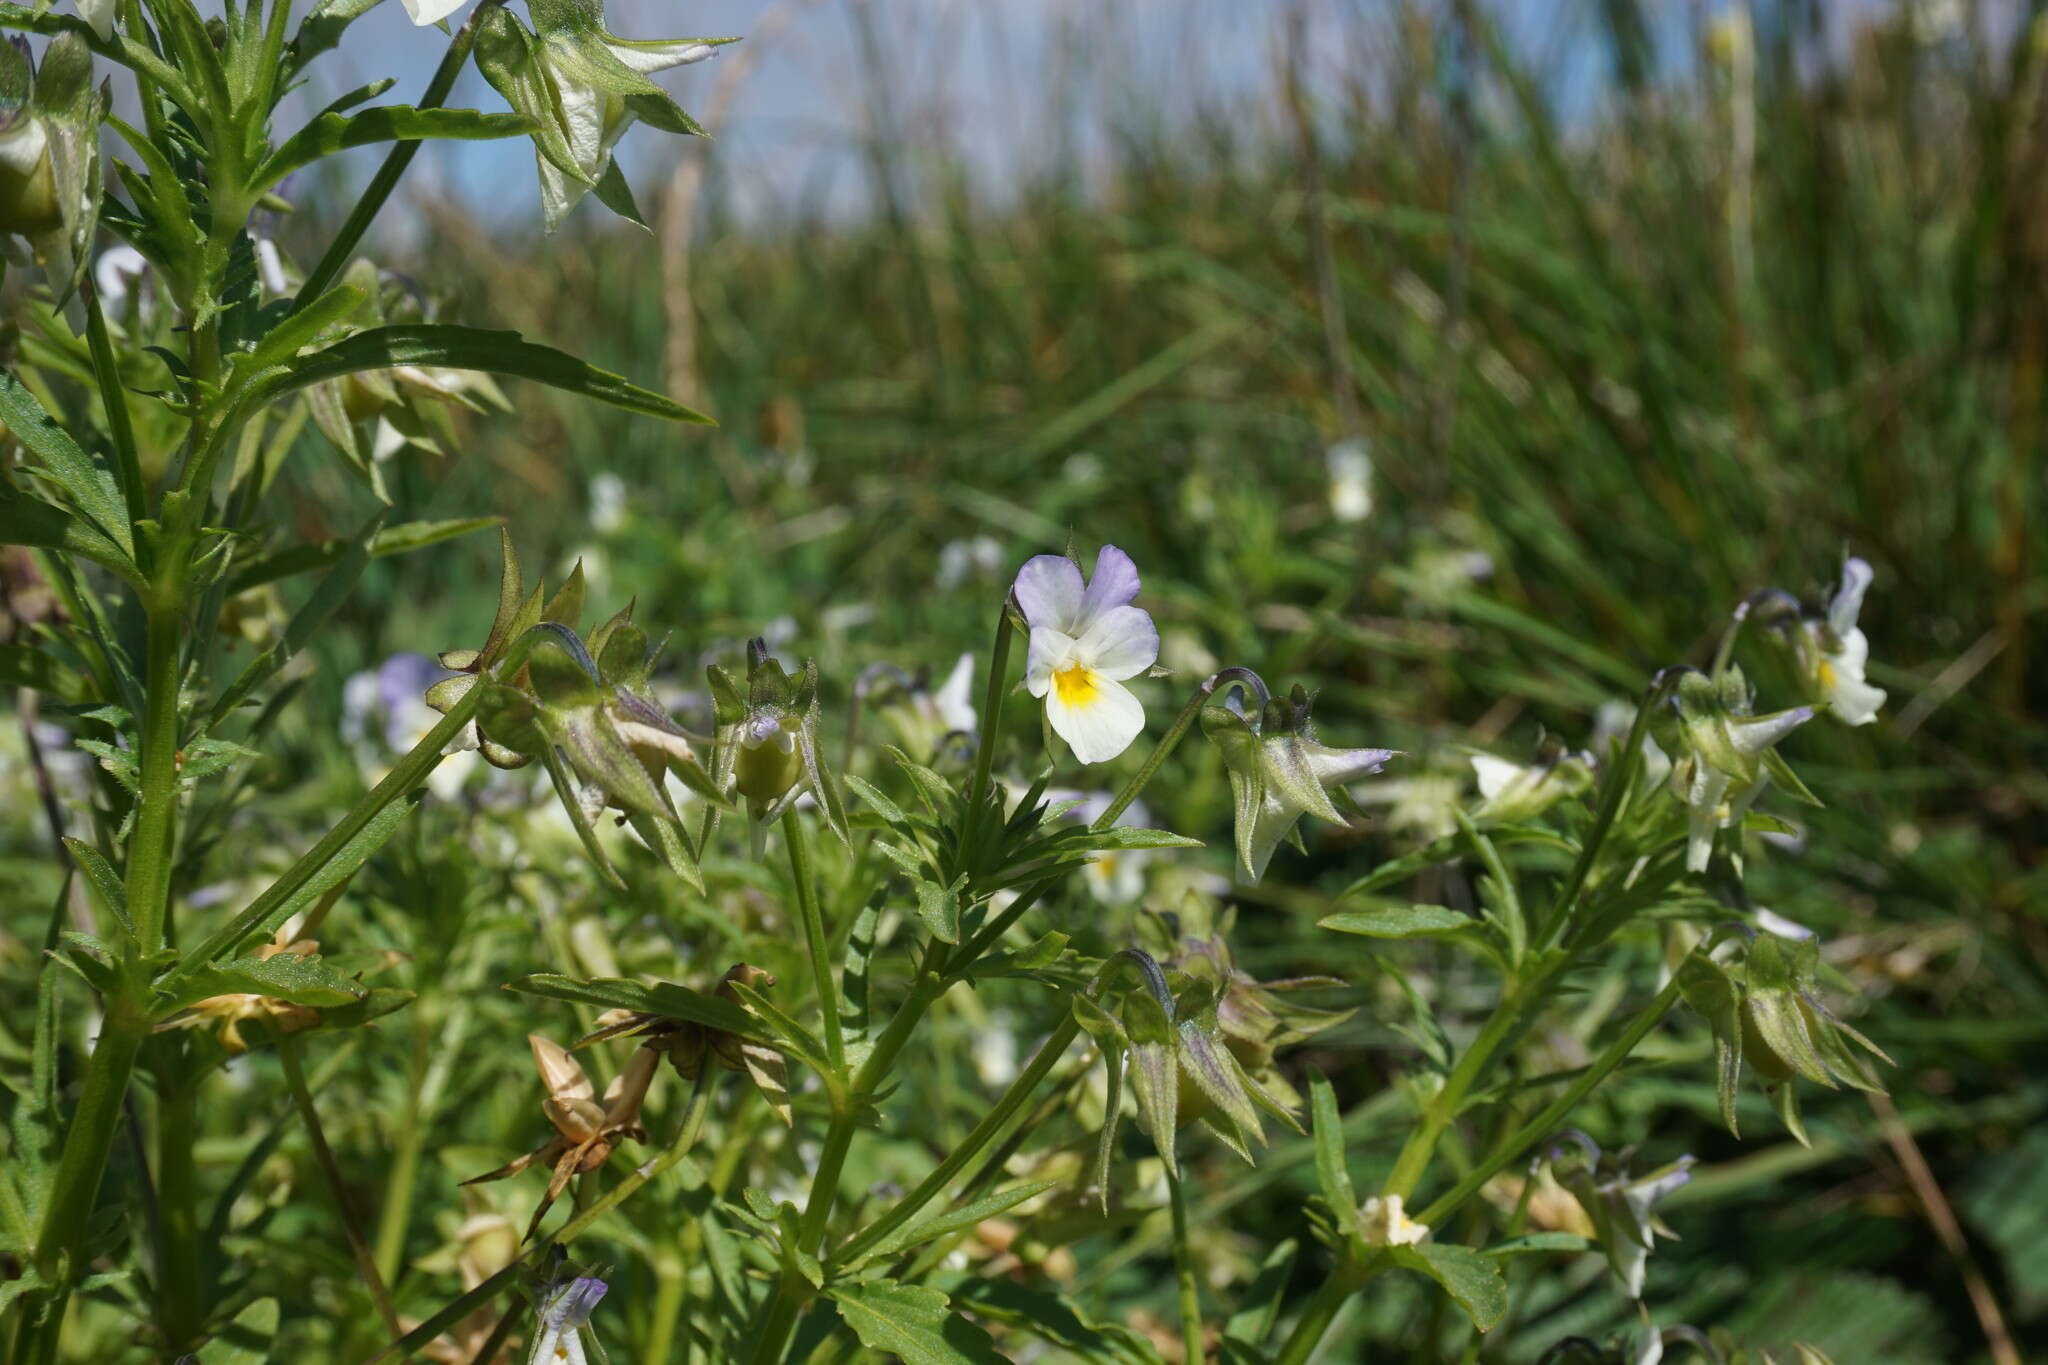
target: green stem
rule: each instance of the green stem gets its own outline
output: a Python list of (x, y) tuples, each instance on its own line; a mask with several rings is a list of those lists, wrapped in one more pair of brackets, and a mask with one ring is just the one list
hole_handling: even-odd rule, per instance
[(1265, 687), (1250, 670), (1230, 667), (1213, 675), (1199, 685), (1167, 731), (1156, 745), (1139, 771), (1132, 776), (1089, 828), (1099, 831), (1113, 827), (1115, 821), (1136, 799), (1197, 718), (1202, 707), (1219, 688), (1234, 682), (1245, 682), (1247, 686), (1257, 683), (1257, 692), (1263, 702)]
[(163, 947), (176, 828), (179, 733), (178, 701), (183, 617), (175, 575), (168, 589), (160, 581), (155, 590), (157, 600), (148, 605), (144, 705), (140, 741), (140, 774), (135, 825), (128, 850), (126, 893), (135, 933), (134, 952), (144, 958)]
[[(322, 295), (348, 263), (364, 235), (423, 143), (410, 140), (396, 142), (318, 263), (309, 274), (293, 302), (294, 313)], [(483, 14), (503, 0), (483, 0), (456, 33), (416, 107), (425, 110), (443, 106), (467, 62)]]
[(879, 1219), (851, 1239), (831, 1259), (835, 1267), (851, 1266), (912, 1219), (923, 1207), (946, 1190), (958, 1174), (998, 1136), (1064, 1054), (1080, 1029), (1078, 1020), (1070, 1011), (997, 1103), (953, 1151), (916, 1188), (904, 1196)]
[(135, 1056), (150, 1027), (137, 990), (124, 990), (109, 998), (97, 1042), (87, 1066), (80, 1096), (65, 1138), (41, 1224), (35, 1255), (39, 1274), (49, 1284), (66, 1285), (77, 1267), (73, 1262), (90, 1218), (111, 1147), (122, 1120), (124, 1099)]
[(130, 522), (140, 522), (148, 516), (147, 492), (140, 466), (130, 413), (92, 274), (88, 272), (79, 289), (86, 315), (87, 338), (99, 392), (106, 412), (116, 474), (121, 486)]
[(194, 1088), (188, 1078), (175, 1074), (175, 1066), (159, 1067), (159, 1095), (157, 1113), (157, 1177), (161, 1212), (161, 1236), (158, 1275), (158, 1319), (167, 1353), (176, 1358), (197, 1344), (209, 1306), (203, 1286), (195, 1155), (196, 1133)]
[(569, 1245), (651, 1180), (668, 1171), (690, 1151), (698, 1139), (708, 1107), (709, 1081), (718, 1068), (708, 1065), (701, 1070), (692, 1090), (681, 1129), (673, 1143), (655, 1158), (638, 1167), (569, 1220), (557, 1232), (443, 1308), (369, 1360), (365, 1365), (381, 1365), (386, 1361), (406, 1358), (515, 1282), (524, 1267), (543, 1263), (550, 1248)]
[(1416, 1220), (1429, 1226), (1440, 1222), (1500, 1171), (1521, 1157), (1528, 1149), (1551, 1134), (1567, 1114), (1631, 1053), (1638, 1043), (1664, 1018), (1680, 997), (1682, 972), (1674, 972), (1670, 981), (1630, 1025), (1552, 1104), (1526, 1123), (1470, 1171), (1453, 1188), (1416, 1215)]
[[(456, 738), (476, 713), (484, 688), (472, 686), (450, 711), (324, 836), (239, 914), (186, 954), (157, 986), (165, 991), (227, 952), (323, 869), (384, 807), (420, 786), (441, 760), (444, 748)], [(515, 642), (498, 668), (501, 677), (515, 674), (533, 645), (532, 635)]]
[(794, 803), (783, 814), (782, 825), (813, 973), (814, 986), (822, 1011), (828, 1060), (835, 1073), (835, 1082), (844, 1082), (845, 1052), (838, 989), (817, 894), (814, 869), (808, 835)]
[(1542, 947), (1564, 940), (1571, 916), (1589, 874), (1639, 770), (1650, 714), (1665, 696), (1671, 669), (1659, 674), (1640, 703), (1625, 741), (1602, 791), (1593, 826), (1586, 835), (1564, 887), (1560, 891), (1534, 941)]
[(1183, 1178), (1170, 1170), (1168, 1176), (1174, 1253), (1183, 1341), (1183, 1359), (1187, 1362), (1199, 1362), (1205, 1359), (1199, 1291), (1192, 1251), (1189, 1241), (1187, 1203)]
[(1510, 987), (1441, 1087), (1423, 1106), (1420, 1123), (1410, 1132), (1382, 1188), (1381, 1195), (1408, 1198), (1426, 1172), (1440, 1138), (1461, 1111), (1465, 1101), (1503, 1045), (1518, 1028), (1527, 1009), (1556, 970), (1554, 966)]
[(1274, 1361), (1274, 1365), (1307, 1365), (1324, 1336), (1349, 1298), (1369, 1277), (1370, 1271), (1343, 1257), (1310, 1301)]
[(336, 1208), (350, 1252), (388, 1333), (395, 1338), (403, 1333), (390, 1294), (359, 1221), (349, 1203), (344, 1175), (327, 1139), (304, 1076), (298, 1040), (284, 1036), (278, 1046), (286, 1079)]
[(980, 731), (963, 819), (963, 826), (955, 858), (966, 858), (973, 844), (983, 799), (990, 783), (995, 749), (1000, 736), (1004, 684), (1011, 645), (1010, 601), (1007, 597), (999, 612), (984, 692)]

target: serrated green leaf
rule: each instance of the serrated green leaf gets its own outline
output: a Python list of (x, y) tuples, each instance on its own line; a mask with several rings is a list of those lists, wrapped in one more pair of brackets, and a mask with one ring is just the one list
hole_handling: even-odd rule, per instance
[[(32, 453), (98, 535), (119, 549), (116, 558), (133, 571), (135, 548), (125, 500), (111, 471), (101, 468), (45, 410), (30, 391), (11, 373), (0, 369), (0, 423)], [(9, 518), (6, 508), (18, 499), (0, 500), (0, 534)], [(8, 532), (10, 543), (48, 543), (40, 541), (15, 541)]]
[(825, 1291), (838, 1307), (842, 1318), (864, 1346), (898, 1356), (905, 1365), (1003, 1365), (988, 1332), (951, 1310), (947, 1295), (933, 1288), (879, 1280), (835, 1284)]
[(201, 968), (185, 976), (171, 993), (161, 996), (157, 1008), (160, 1014), (186, 1008), (201, 1000), (220, 995), (244, 993), (266, 996), (313, 1008), (349, 1005), (368, 993), (360, 983), (329, 968), (317, 954), (277, 953), (267, 958), (247, 957), (232, 959)]
[(1506, 1283), (1497, 1261), (1461, 1245), (1426, 1241), (1415, 1245), (1387, 1247), (1384, 1252), (1394, 1263), (1436, 1281), (1471, 1320), (1475, 1328), (1482, 1333), (1491, 1330), (1505, 1316), (1508, 1305)]

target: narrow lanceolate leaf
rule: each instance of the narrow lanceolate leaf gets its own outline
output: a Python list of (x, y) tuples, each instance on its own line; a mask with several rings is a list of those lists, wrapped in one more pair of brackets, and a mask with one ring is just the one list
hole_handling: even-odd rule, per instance
[(179, 1010), (213, 996), (244, 993), (257, 994), (315, 1008), (349, 1005), (368, 994), (363, 985), (325, 965), (318, 956), (280, 953), (268, 958), (244, 957), (206, 966), (186, 976), (159, 1006), (161, 1011)]
[(1001, 1365), (1002, 1360), (986, 1330), (952, 1312), (946, 1295), (935, 1289), (883, 1280), (836, 1284), (826, 1291), (839, 1309), (840, 1315), (865, 1347), (900, 1358), (904, 1365)]
[(1409, 938), (1452, 933), (1474, 922), (1471, 917), (1441, 906), (1420, 904), (1406, 907), (1392, 907), (1335, 913), (1318, 921), (1318, 927), (1340, 932), (1383, 938)]
[(350, 878), (384, 845), (419, 804), (420, 794), (415, 792), (399, 798), (370, 818), (354, 836), (343, 843), (320, 869), (309, 876), (296, 890), (271, 902), (264, 897), (227, 926), (213, 934), (156, 984), (160, 994), (176, 996), (181, 981), (210, 964), (215, 957), (253, 936), (268, 936), (281, 924)]
[(551, 347), (528, 342), (517, 333), (439, 324), (410, 324), (370, 328), (300, 358), (265, 382), (262, 396), (268, 398), (353, 373), (406, 365), (477, 370), (529, 379), (631, 411), (685, 423), (712, 424), (708, 417)]
[(1357, 1230), (1357, 1212), (1359, 1204), (1348, 1170), (1341, 1119), (1331, 1084), (1320, 1071), (1311, 1071), (1309, 1078), (1313, 1135), (1317, 1175), (1322, 1195), (1342, 1228), (1348, 1232)]
[(351, 116), (333, 112), (322, 114), (277, 148), (252, 176), (250, 184), (259, 189), (270, 189), (295, 171), (336, 152), (379, 142), (433, 139), (486, 140), (525, 135), (536, 129), (534, 121), (519, 113), (484, 113), (473, 110), (439, 108), (423, 110), (410, 105), (376, 107)]
[[(235, 572), (226, 590), (232, 595), (297, 574), (332, 567), (354, 548), (354, 541), (336, 540), (295, 545), (255, 561)], [(503, 518), (493, 516), (459, 519), (410, 522), (378, 530), (368, 543), (371, 559), (407, 553), (478, 531), (502, 525)]]
[(35, 457), (90, 525), (120, 549), (122, 558), (132, 564), (135, 548), (125, 502), (112, 472), (99, 466), (50, 416), (32, 394), (13, 374), (0, 370), (0, 421)]
[(606, 1008), (621, 1008), (700, 1024), (745, 1038), (765, 1041), (769, 1035), (738, 1005), (667, 981), (650, 984), (615, 978), (579, 980), (555, 974), (534, 974), (505, 983), (506, 990)]
[(1471, 1320), (1477, 1331), (1487, 1332), (1504, 1318), (1508, 1305), (1506, 1284), (1497, 1261), (1461, 1245), (1425, 1241), (1416, 1245), (1388, 1247), (1385, 1252), (1394, 1263), (1424, 1275), (1438, 1283)]
[(997, 1191), (950, 1210), (942, 1210), (923, 1219), (915, 1220), (887, 1238), (862, 1259), (890, 1255), (917, 1245), (972, 1228), (987, 1219), (996, 1217), (1062, 1183), (1057, 1179), (1043, 1179)]

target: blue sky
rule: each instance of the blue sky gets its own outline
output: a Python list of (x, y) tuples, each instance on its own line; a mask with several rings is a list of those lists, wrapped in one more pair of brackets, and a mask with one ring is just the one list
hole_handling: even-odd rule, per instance
[[(861, 147), (874, 90), (882, 89), (908, 145), (958, 147), (984, 189), (996, 193), (1061, 143), (1062, 126), (1084, 158), (1116, 118), (1180, 116), (1205, 99), (1272, 115), (1285, 16), (1297, 8), (1306, 15), (1311, 82), (1338, 74), (1338, 64), (1372, 63), (1397, 49), (1392, 0), (697, 0), (608, 0), (613, 31), (627, 37), (740, 36), (746, 43), (663, 78), (679, 99), (712, 127), (715, 156), (744, 209), (770, 212), (802, 203), (836, 214), (862, 211), (869, 199)], [(1489, 6), (1512, 41), (1572, 107), (1594, 107), (1606, 73), (1596, 0), (1494, 0)], [(381, 76), (399, 77), (390, 99), (410, 98), (424, 85), (447, 40), (434, 29), (414, 29), (397, 0), (388, 0), (359, 22), (343, 50), (324, 59), (309, 96), (335, 93)], [(485, 217), (538, 215), (530, 148), (519, 143), (436, 145), (414, 163), (414, 185), (454, 191)], [(643, 129), (629, 133), (619, 158), (647, 207), (678, 150), (676, 141)], [(1730, 8), (1734, 0), (1650, 0), (1669, 53), (1682, 62), (1697, 18)], [(1826, 11), (1840, 32), (1887, 5), (1882, 0), (1839, 0)], [(491, 110), (503, 105), (471, 67), (452, 102)], [(882, 56), (879, 76), (860, 62), (855, 17), (864, 9)], [(355, 172), (366, 176), (375, 154), (358, 151)], [(731, 88), (730, 103), (711, 115), (721, 83)], [(2007, 10), (2018, 0), (1991, 0), (1989, 11)]]

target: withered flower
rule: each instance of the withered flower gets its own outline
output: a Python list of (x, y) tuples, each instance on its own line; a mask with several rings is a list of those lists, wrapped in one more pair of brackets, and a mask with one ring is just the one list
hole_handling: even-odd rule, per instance
[(539, 1163), (552, 1171), (548, 1188), (526, 1231), (529, 1238), (573, 1176), (603, 1166), (622, 1139), (647, 1140), (639, 1114), (660, 1058), (647, 1048), (639, 1049), (607, 1089), (601, 1104), (595, 1097), (594, 1086), (579, 1063), (557, 1044), (536, 1034), (529, 1037), (536, 1065), (548, 1094), (541, 1105), (556, 1134), (539, 1147), (504, 1166), (462, 1183), (469, 1185), (507, 1178)]

